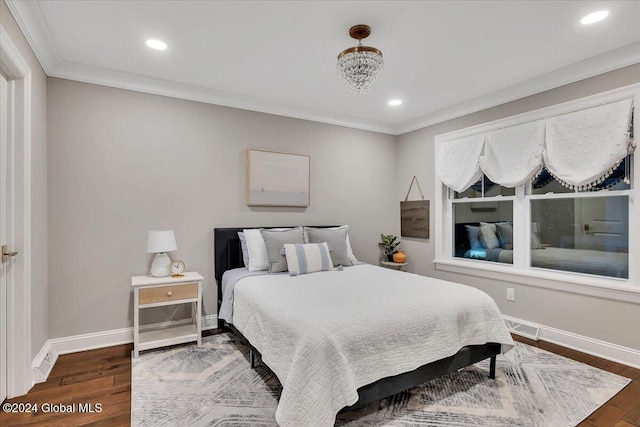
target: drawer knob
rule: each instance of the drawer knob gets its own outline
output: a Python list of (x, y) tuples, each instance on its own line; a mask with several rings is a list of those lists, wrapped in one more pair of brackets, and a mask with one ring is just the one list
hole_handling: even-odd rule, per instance
[(167, 291), (167, 296), (170, 297), (172, 296), (172, 292), (170, 290), (168, 293)]

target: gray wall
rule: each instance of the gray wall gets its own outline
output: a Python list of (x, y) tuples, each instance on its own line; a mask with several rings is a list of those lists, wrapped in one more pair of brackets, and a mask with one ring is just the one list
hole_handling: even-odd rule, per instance
[[(213, 227), (314, 224), (349, 224), (355, 255), (365, 261), (377, 263), (379, 234), (399, 232), (399, 209), (395, 193), (396, 142), (393, 136), (82, 83), (50, 78), (48, 87), (49, 173), (49, 317), (51, 338), (123, 328), (132, 325), (132, 299), (130, 275), (147, 274), (150, 257), (145, 253), (147, 230), (174, 228), (179, 249), (172, 255), (185, 261), (188, 270), (197, 270), (205, 277), (204, 306), (208, 315), (216, 312), (216, 293), (213, 275)], [(307, 208), (248, 208), (245, 199), (245, 155), (250, 148), (311, 155), (311, 206)], [(150, 314), (146, 321), (158, 321), (163, 315), (178, 316), (169, 311)]]
[[(151, 257), (145, 253), (146, 231), (153, 229), (174, 228), (179, 250), (173, 255), (186, 261), (188, 270), (198, 270), (206, 277), (204, 304), (207, 314), (215, 314), (215, 289), (212, 257), (213, 227), (238, 226), (349, 223), (356, 256), (374, 264), (379, 256), (377, 244), (380, 232), (399, 234), (399, 205), (414, 174), (418, 176), (427, 199), (432, 200), (431, 221), (434, 225), (434, 139), (436, 135), (582, 97), (640, 81), (640, 64), (629, 67), (396, 137), (363, 131), (51, 78), (48, 82), (48, 113), (49, 271), (49, 334), (51, 338), (122, 328), (132, 325), (131, 274), (146, 274)], [(634, 326), (638, 321), (638, 305), (511, 283), (435, 271), (433, 240), (404, 238), (404, 247), (410, 258), (410, 271), (478, 286), (494, 298), (505, 314), (633, 348), (640, 348), (640, 339)], [(311, 155), (311, 205), (308, 209), (250, 208), (245, 205), (245, 151), (247, 147)], [(160, 310), (147, 317), (147, 322), (184, 314)], [(506, 302), (506, 286), (516, 289), (516, 302)], [(46, 314), (47, 302), (40, 303), (41, 312)], [(36, 299), (48, 296), (44, 287)], [(35, 324), (44, 322), (34, 312)]]
[[(469, 284), (485, 291), (495, 299), (504, 314), (636, 349), (640, 349), (640, 335), (637, 331), (640, 314), (639, 305), (529, 286), (503, 281), (498, 282), (466, 275), (436, 271), (433, 263), (435, 252), (434, 238), (426, 240), (403, 238), (403, 243), (410, 260), (410, 269), (416, 273)], [(405, 134), (398, 137), (398, 186), (396, 190), (396, 198), (404, 197), (412, 176), (417, 175), (422, 184), (426, 199), (432, 200), (431, 219), (433, 237), (435, 201), (434, 166), (434, 137), (440, 134), (495, 120), (635, 83), (640, 81), (640, 64), (637, 64), (492, 108)], [(506, 286), (515, 288), (516, 302), (506, 302)]]
[(0, 2), (0, 22), (19, 51), (21, 55), (27, 62), (32, 72), (31, 145), (31, 249), (32, 253), (31, 266), (31, 353), (31, 360), (38, 353), (48, 338), (48, 298), (47, 275), (47, 126), (47, 78), (42, 69), (40, 64), (4, 2)]

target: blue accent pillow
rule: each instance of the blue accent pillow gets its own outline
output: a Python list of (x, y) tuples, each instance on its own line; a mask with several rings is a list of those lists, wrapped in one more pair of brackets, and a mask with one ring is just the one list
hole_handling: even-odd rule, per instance
[(480, 241), (480, 226), (472, 226), (466, 225), (465, 227), (467, 231), (468, 237), (470, 244), (470, 250), (481, 250), (485, 249), (484, 245)]

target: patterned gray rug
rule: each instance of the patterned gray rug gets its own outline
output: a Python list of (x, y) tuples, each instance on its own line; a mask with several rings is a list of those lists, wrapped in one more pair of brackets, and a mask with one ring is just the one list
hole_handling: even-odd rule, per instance
[[(516, 343), (514, 364), (498, 356), (496, 380), (488, 379), (488, 360), (370, 405), (363, 410), (339, 415), (336, 426), (461, 426), (540, 426), (559, 427), (576, 425), (628, 384), (630, 380), (521, 343)], [(133, 361), (132, 386), (132, 426), (276, 426), (275, 413), (281, 387), (276, 377), (261, 364), (253, 371), (248, 362), (248, 349), (228, 333), (206, 337), (201, 348), (194, 345), (147, 352)]]

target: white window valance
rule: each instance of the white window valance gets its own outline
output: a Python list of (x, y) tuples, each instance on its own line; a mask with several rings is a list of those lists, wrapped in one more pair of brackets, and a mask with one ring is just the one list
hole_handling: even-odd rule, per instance
[(483, 171), (491, 181), (506, 187), (516, 187), (524, 184), (531, 179), (544, 167), (561, 183), (571, 188), (586, 189), (603, 180), (617, 168), (633, 147), (628, 135), (632, 108), (632, 98), (571, 113), (470, 136), (446, 142), (441, 149), (436, 167), (437, 175), (444, 184), (458, 192), (463, 192), (480, 179)]
[(480, 158), (480, 165), (481, 169), (491, 181), (506, 187), (516, 187), (524, 184), (540, 171), (542, 164), (542, 154), (545, 138), (545, 122), (540, 120), (493, 131), (488, 132), (484, 148), (484, 153)]
[(600, 182), (615, 170), (629, 153), (629, 143), (628, 134), (633, 100), (629, 99), (547, 119), (546, 141), (544, 155), (544, 162), (547, 169), (557, 180), (570, 187), (587, 188), (594, 184)]
[(484, 144), (486, 134), (479, 134), (447, 142), (446, 149), (441, 150), (436, 165), (436, 169), (438, 176), (443, 183), (454, 190), (460, 192), (464, 191), (481, 178), (482, 174), (479, 163), (479, 160)]

